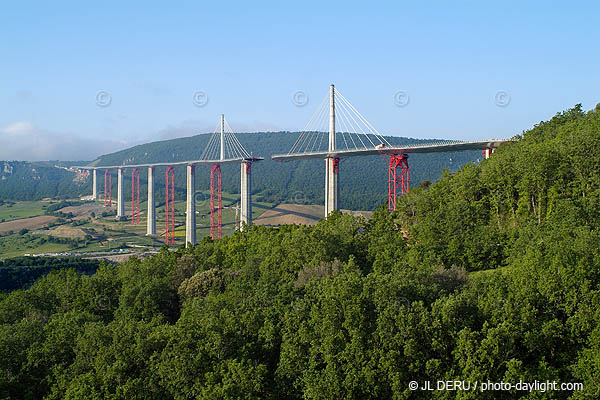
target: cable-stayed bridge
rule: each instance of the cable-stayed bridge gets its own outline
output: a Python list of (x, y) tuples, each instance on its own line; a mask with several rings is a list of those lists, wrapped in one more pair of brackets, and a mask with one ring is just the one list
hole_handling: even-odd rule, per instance
[(408, 154), (413, 153), (427, 153), (457, 151), (482, 150), (486, 159), (501, 144), (507, 140), (457, 141), (450, 141), (402, 146), (392, 146), (373, 126), (332, 84), (328, 93), (323, 99), (288, 153), (271, 156), (273, 160), (284, 161), (321, 158), (325, 159), (325, 217), (339, 207), (339, 187), (340, 159), (346, 157), (378, 155), (384, 156), (388, 161), (389, 182), (388, 187), (388, 208), (395, 211), (397, 195), (409, 192), (409, 173)]
[[(273, 155), (272, 160), (285, 161), (321, 158), (325, 160), (325, 218), (339, 206), (339, 188), (340, 158), (378, 155), (387, 159), (389, 179), (388, 190), (388, 208), (395, 211), (397, 196), (409, 192), (409, 154), (481, 150), (487, 159), (495, 149), (508, 140), (494, 139), (475, 141), (445, 141), (399, 146), (391, 145), (349, 101), (331, 85), (328, 93), (321, 102), (288, 153)], [(210, 166), (211, 204), (211, 237), (220, 239), (222, 232), (221, 164), (239, 163), (241, 172), (239, 217), (241, 229), (252, 224), (251, 175), (251, 164), (265, 158), (252, 156), (243, 146), (223, 116), (222, 116), (199, 159), (185, 161), (107, 166), (83, 166), (74, 168), (93, 171), (93, 199), (98, 201), (97, 174), (100, 169), (105, 173), (104, 202), (106, 207), (113, 207), (111, 188), (112, 170), (117, 170), (117, 218), (125, 217), (123, 178), (125, 169), (131, 170), (131, 224), (139, 224), (139, 170), (147, 167), (148, 185), (147, 235), (156, 235), (155, 173), (157, 168), (165, 168), (165, 243), (174, 244), (174, 166), (186, 165), (187, 178), (186, 213), (186, 245), (196, 244), (195, 171), (196, 164)]]

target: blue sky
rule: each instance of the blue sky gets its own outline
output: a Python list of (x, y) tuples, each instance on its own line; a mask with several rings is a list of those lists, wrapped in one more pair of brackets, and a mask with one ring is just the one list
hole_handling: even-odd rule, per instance
[[(223, 112), (235, 131), (278, 130), (301, 130), (332, 82), (382, 134), (423, 138), (468, 139), (511, 136), (579, 102), (588, 110), (600, 102), (599, 2), (526, 2), (274, 2), (41, 2), (15, 1), (0, 4), (0, 159), (86, 159), (143, 142), (212, 131)], [(293, 103), (293, 94), (299, 90), (307, 94), (309, 103), (300, 108)], [(208, 102), (200, 108), (194, 104), (194, 93), (200, 91), (208, 95)], [(410, 102), (400, 108), (393, 97), (400, 91), (407, 93)], [(96, 99), (100, 90), (110, 95), (110, 104), (101, 108)]]

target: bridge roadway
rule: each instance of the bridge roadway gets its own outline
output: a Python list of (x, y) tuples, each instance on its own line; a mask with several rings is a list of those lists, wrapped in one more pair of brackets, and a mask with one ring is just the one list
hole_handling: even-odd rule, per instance
[(187, 165), (197, 165), (202, 164), (206, 165), (225, 164), (260, 161), (265, 159), (262, 157), (251, 157), (249, 158), (234, 158), (219, 160), (195, 160), (171, 162), (149, 163), (125, 165), (103, 166), (73, 166), (72, 169), (91, 170), (100, 170), (126, 168), (160, 167), (169, 167)]
[(328, 151), (298, 153), (278, 154), (271, 157), (272, 160), (281, 161), (289, 161), (297, 159), (330, 158), (339, 158), (355, 156), (365, 156), (387, 154), (385, 155), (418, 154), (461, 151), (494, 149), (509, 140), (503, 139), (491, 139), (493, 140), (471, 141), (456, 141), (414, 144), (403, 146), (379, 146), (371, 148), (364, 148), (360, 149)]
[(388, 210), (396, 210), (397, 193), (404, 194), (408, 192), (409, 186), (409, 177), (408, 154), (419, 154), (476, 150), (481, 150), (486, 160), (496, 148), (508, 141), (504, 139), (493, 139), (477, 141), (450, 141), (414, 144), (402, 146), (388, 146), (384, 143), (368, 148), (363, 148), (340, 150), (335, 150), (335, 136), (333, 102), (332, 102), (330, 130), (329, 134), (330, 138), (329, 151), (280, 154), (274, 155), (270, 159), (278, 161), (286, 161), (310, 159), (325, 159), (326, 164), (325, 179), (325, 219), (332, 210), (338, 210), (339, 188), (338, 184), (339, 174), (339, 159), (345, 157), (380, 155), (387, 156), (389, 165), (388, 172), (389, 177), (388, 188)]

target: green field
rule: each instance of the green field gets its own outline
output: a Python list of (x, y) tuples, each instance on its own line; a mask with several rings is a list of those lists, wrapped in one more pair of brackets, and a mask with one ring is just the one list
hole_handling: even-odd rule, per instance
[(19, 219), (32, 217), (42, 215), (44, 214), (44, 209), (49, 203), (45, 201), (28, 201), (8, 202), (8, 201), (1, 205), (0, 206), (0, 222), (6, 222)]
[(25, 235), (13, 234), (0, 237), (0, 259), (4, 259), (19, 256), (26, 254), (35, 254), (55, 252), (69, 251), (71, 248), (69, 244), (46, 242), (40, 244), (40, 240), (33, 235)]
[[(156, 210), (156, 223), (157, 235), (152, 237), (146, 236), (146, 216), (147, 202), (140, 202), (140, 225), (132, 225), (130, 220), (131, 210), (131, 202), (125, 201), (125, 212), (128, 220), (116, 221), (114, 214), (102, 216), (102, 212), (114, 212), (116, 208), (98, 208), (93, 215), (89, 212), (72, 219), (66, 218), (50, 227), (35, 230), (23, 235), (16, 233), (0, 236), (0, 259), (30, 254), (61, 252), (81, 252), (104, 251), (127, 247), (136, 248), (160, 248), (164, 243), (165, 221), (165, 205), (160, 203)], [(37, 202), (15, 202), (11, 205), (5, 204), (0, 207), (0, 216), (7, 221), (30, 217), (44, 214), (45, 207), (50, 203), (43, 201)], [(235, 210), (228, 207), (235, 206), (240, 196), (223, 192), (222, 199), (222, 236), (234, 234), (236, 227), (236, 219)], [(210, 199), (202, 199), (196, 202), (197, 220), (197, 240), (210, 235)], [(175, 246), (185, 245), (185, 201), (175, 201)], [(272, 203), (259, 202), (253, 204), (253, 219), (258, 218), (264, 211), (274, 207)], [(63, 232), (74, 232), (72, 237), (55, 238), (57, 229)], [(92, 204), (88, 202), (81, 207)]]

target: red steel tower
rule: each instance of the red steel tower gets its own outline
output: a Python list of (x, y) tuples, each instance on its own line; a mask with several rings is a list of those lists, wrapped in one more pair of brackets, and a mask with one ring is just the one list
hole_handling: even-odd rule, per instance
[(396, 210), (396, 206), (398, 191), (400, 188), (400, 196), (409, 192), (409, 173), (408, 154), (392, 154), (383, 156), (388, 159), (388, 173), (389, 177), (388, 186), (388, 209), (392, 211)]

